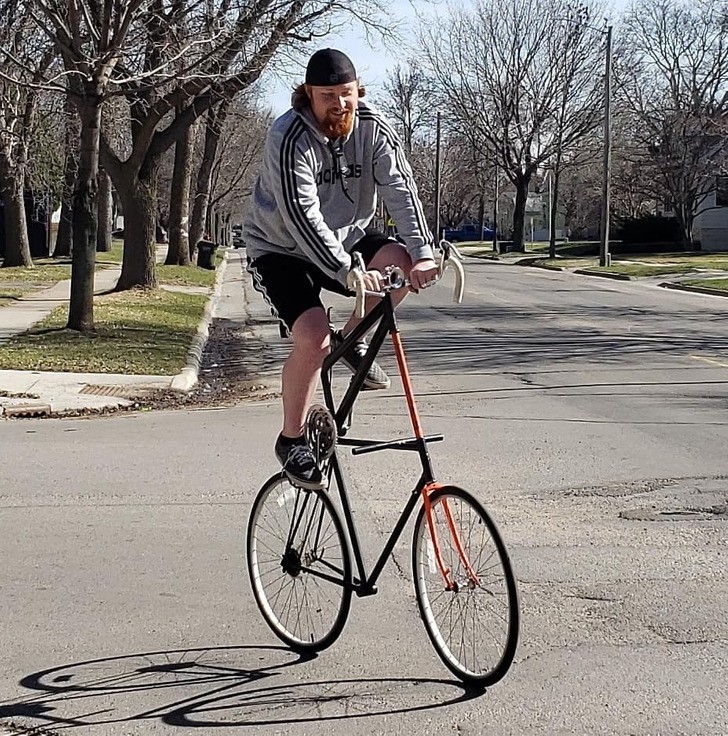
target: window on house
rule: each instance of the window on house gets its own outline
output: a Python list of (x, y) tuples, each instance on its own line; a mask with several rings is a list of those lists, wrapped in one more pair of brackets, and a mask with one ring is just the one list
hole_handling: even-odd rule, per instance
[(721, 207), (728, 207), (728, 176), (724, 175), (718, 175), (716, 178), (716, 206)]

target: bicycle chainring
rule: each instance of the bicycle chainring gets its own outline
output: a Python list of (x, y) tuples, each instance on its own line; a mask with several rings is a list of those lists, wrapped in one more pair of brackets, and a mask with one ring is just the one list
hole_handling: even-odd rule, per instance
[(330, 411), (322, 405), (316, 404), (311, 406), (307, 414), (304, 429), (304, 436), (319, 465), (321, 465), (330, 458), (333, 453), (337, 440), (337, 430), (335, 421)]

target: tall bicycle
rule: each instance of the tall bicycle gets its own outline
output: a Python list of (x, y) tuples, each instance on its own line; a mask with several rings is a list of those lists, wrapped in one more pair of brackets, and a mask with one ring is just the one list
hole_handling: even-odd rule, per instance
[[(485, 686), (497, 682), (506, 674), (515, 656), (519, 626), (519, 608), (517, 588), (508, 553), (493, 519), (478, 500), (465, 489), (436, 482), (427, 445), (444, 439), (443, 435), (425, 435), (421, 425), (390, 293), (406, 284), (402, 271), (391, 269), (377, 305), (323, 363), (321, 375), (325, 406), (313, 406), (307, 415), (305, 433), (328, 483), (327, 490), (307, 490), (294, 486), (283, 470), (269, 479), (259, 491), (251, 509), (247, 532), (248, 569), (256, 602), (267, 624), (280, 639), (297, 651), (319, 651), (331, 645), (341, 633), (349, 613), (353, 592), (360, 598), (377, 593), (376, 582), (412, 514), (418, 509), (411, 549), (415, 593), (419, 611), (432, 644), (445, 665), (464, 682)], [(385, 450), (417, 452), (423, 469), (373, 568), (367, 574), (338, 452), (348, 446), (354, 456)], [(391, 337), (414, 434), (411, 438), (380, 441), (348, 437), (354, 403), (363, 386), (365, 376), (389, 332)], [(366, 354), (337, 406), (332, 390), (332, 368), (349, 346), (376, 326)], [(450, 265), (456, 273), (455, 300), (462, 300), (463, 271), (456, 249), (443, 240), (440, 274)], [(361, 270), (352, 270), (352, 286), (356, 289), (358, 313), (363, 317), (365, 291)], [(329, 495), (334, 484), (338, 490), (341, 515)]]

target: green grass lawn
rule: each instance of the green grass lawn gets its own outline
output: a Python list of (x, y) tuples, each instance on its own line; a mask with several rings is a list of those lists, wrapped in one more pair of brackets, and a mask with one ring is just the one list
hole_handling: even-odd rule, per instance
[(567, 269), (593, 269), (603, 273), (621, 274), (633, 277), (648, 277), (675, 274), (683, 274), (706, 269), (728, 271), (728, 254), (659, 254), (629, 255), (612, 257), (611, 267), (599, 267), (599, 258), (594, 256), (574, 258), (540, 259), (530, 261), (528, 265), (539, 265), (556, 266)]
[(705, 269), (728, 270), (728, 254), (718, 253), (694, 253), (690, 254), (682, 253), (675, 253), (673, 254), (653, 254), (640, 256), (640, 255), (629, 256), (629, 255), (619, 256), (619, 261), (638, 261), (659, 264), (663, 263), (676, 264), (689, 264), (695, 269)]
[(635, 277), (647, 277), (674, 274), (682, 274), (692, 272), (696, 270), (693, 266), (687, 264), (683, 265), (659, 264), (650, 265), (638, 264), (631, 264), (612, 261), (611, 267), (602, 268), (598, 266), (598, 258), (596, 269), (603, 272), (619, 274)]
[[(33, 259), (33, 268), (17, 267), (0, 268), (0, 287), (3, 283), (12, 282), (28, 282), (40, 284), (51, 284), (71, 278), (71, 258), (58, 258), (47, 257)], [(102, 268), (120, 263), (123, 255), (123, 241), (115, 240), (112, 244), (112, 251), (96, 253), (96, 268)]]
[(7, 286), (0, 283), (0, 307), (10, 304), (42, 287), (28, 284), (23, 284), (23, 287), (11, 286)]
[(9, 340), (0, 352), (0, 369), (171, 375), (180, 371), (185, 365), (192, 338), (203, 315), (208, 295), (178, 293), (160, 290), (134, 290), (97, 296), (94, 303), (95, 335), (83, 335), (65, 328), (68, 313), (67, 306), (61, 306), (30, 330)]
[(679, 282), (684, 285), (713, 289), (728, 292), (728, 278), (722, 279), (692, 279)]
[(176, 266), (156, 265), (156, 272), (157, 278), (160, 284), (213, 287), (215, 281), (215, 271), (201, 268), (194, 265), (184, 266)]

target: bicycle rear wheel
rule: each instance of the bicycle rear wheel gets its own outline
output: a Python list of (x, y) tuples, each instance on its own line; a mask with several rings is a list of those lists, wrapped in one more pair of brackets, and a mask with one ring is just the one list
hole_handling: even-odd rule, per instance
[(296, 651), (319, 651), (331, 645), (341, 633), (349, 612), (351, 600), (351, 569), (350, 556), (339, 515), (325, 492), (300, 489), (292, 485), (283, 473), (268, 480), (258, 494), (252, 507), (247, 534), (248, 569), (255, 598), (264, 619), (277, 636)]
[[(518, 640), (519, 614), (517, 587), (505, 546), (494, 522), (479, 502), (467, 492), (457, 487), (443, 487), (430, 495), (436, 543), (431, 534), (424, 506), (420, 510), (415, 524), (413, 546), (413, 565), (415, 589), (418, 607), (426, 629), (436, 651), (446, 666), (463, 681), (484, 686), (495, 683), (505, 675), (514, 658)], [(448, 571), (454, 586), (448, 591), (438, 559), (435, 544), (439, 549), (442, 568)]]

